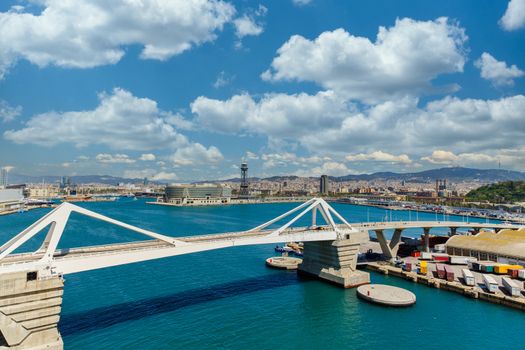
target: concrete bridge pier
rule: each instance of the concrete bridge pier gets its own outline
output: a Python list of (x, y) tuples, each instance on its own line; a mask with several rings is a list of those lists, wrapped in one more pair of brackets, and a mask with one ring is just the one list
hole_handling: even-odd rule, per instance
[(425, 227), (424, 229), (423, 227), (424, 233), (424, 246), (425, 252), (430, 252), (430, 246), (429, 241), (430, 229), (429, 227)]
[(60, 315), (63, 291), (63, 280), (59, 276), (46, 279), (37, 279), (37, 273), (32, 271), (26, 271), (0, 275), (0, 349), (33, 350), (63, 350), (63, 342), (57, 327)]
[(299, 266), (298, 273), (313, 276), (345, 288), (350, 288), (370, 283), (370, 277), (368, 272), (357, 270), (357, 259), (362, 238), (365, 234), (368, 241), (368, 232), (365, 231), (358, 234), (351, 234), (349, 238), (341, 239), (330, 241), (304, 242), (303, 261)]
[(401, 234), (404, 228), (395, 229), (391, 240), (387, 241), (384, 234), (384, 230), (380, 229), (375, 230), (376, 236), (379, 242), (384, 256), (391, 261), (395, 260), (399, 247), (401, 240)]

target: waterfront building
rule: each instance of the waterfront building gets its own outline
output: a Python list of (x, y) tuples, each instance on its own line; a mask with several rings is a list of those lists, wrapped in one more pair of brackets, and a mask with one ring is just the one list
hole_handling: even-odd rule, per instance
[(327, 195), (329, 191), (328, 185), (329, 186), (328, 176), (326, 175), (321, 175), (320, 180), (320, 188), (319, 193), (323, 195)]
[(17, 188), (15, 189), (0, 189), (0, 213), (2, 212), (16, 210), (23, 206), (23, 201), (24, 197), (22, 188)]
[(50, 186), (42, 186), (40, 187), (32, 187), (28, 188), (28, 197), (30, 198), (45, 199), (54, 197), (58, 196), (58, 190), (56, 187)]
[(479, 260), (490, 260), (507, 264), (512, 264), (525, 265), (525, 232), (525, 228), (518, 230), (505, 229), (497, 233), (489, 231), (482, 231), (473, 236), (456, 235), (449, 238), (446, 244), (447, 253), (452, 255), (467, 256), (475, 257)]
[(230, 187), (220, 185), (206, 184), (196, 184), (192, 185), (170, 185), (166, 186), (163, 201), (168, 204), (177, 205), (187, 205), (189, 206), (194, 205), (211, 205), (226, 204), (230, 203), (232, 191)]

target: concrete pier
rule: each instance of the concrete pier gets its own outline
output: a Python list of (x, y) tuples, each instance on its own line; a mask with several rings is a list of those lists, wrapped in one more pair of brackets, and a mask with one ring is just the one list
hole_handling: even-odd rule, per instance
[(26, 271), (0, 275), (0, 349), (35, 350), (45, 349), (50, 350), (63, 350), (63, 342), (57, 328), (61, 309), (63, 290), (63, 280), (59, 277), (38, 280), (36, 272)]
[[(370, 276), (368, 272), (360, 271), (356, 269), (360, 243), (362, 238), (360, 234), (350, 235), (350, 238), (332, 241), (304, 242), (303, 263), (299, 265), (298, 272), (316, 277), (338, 285), (345, 288), (350, 288), (370, 283)], [(365, 237), (368, 238), (368, 233)]]

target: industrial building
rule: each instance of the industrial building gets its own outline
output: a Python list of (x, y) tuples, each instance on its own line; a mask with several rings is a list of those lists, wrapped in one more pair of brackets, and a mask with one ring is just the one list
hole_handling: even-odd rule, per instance
[(165, 193), (163, 199), (164, 203), (175, 205), (195, 205), (193, 206), (202, 205), (211, 205), (226, 204), (230, 203), (232, 191), (230, 187), (210, 184), (196, 184), (192, 185), (168, 185), (165, 189)]
[(489, 260), (507, 264), (513, 264), (525, 266), (525, 228), (517, 230), (505, 229), (497, 233), (490, 231), (482, 231), (475, 235), (471, 236), (465, 236), (459, 235), (453, 236), (446, 242), (447, 253), (451, 255), (468, 256), (476, 257), (479, 260)]

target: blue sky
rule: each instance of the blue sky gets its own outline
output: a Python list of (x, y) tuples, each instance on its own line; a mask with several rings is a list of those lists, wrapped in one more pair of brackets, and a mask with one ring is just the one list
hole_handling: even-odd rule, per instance
[(0, 165), (13, 167), (12, 172), (37, 175), (106, 174), (174, 181), (229, 178), (237, 175), (240, 159), (247, 158), (252, 176), (291, 174), (316, 176), (323, 173), (334, 175), (380, 171), (414, 171), (441, 166), (501, 167), (525, 171), (525, 0), (420, 1), (412, 0), (323, 1), (319, 0), (229, 1), (196, 0), (150, 1), (113, 1), (111, 9), (102, 0), (1, 2), (0, 8)]

